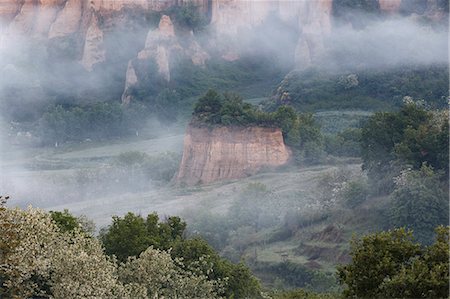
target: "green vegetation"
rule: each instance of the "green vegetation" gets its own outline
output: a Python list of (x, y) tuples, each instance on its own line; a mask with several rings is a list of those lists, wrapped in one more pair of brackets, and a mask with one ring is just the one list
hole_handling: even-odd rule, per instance
[(159, 222), (158, 214), (149, 214), (146, 219), (140, 216), (129, 213), (122, 218), (115, 216), (111, 225), (100, 233), (100, 238), (104, 246), (107, 254), (116, 256), (121, 261), (125, 261), (131, 257), (137, 257), (150, 246), (159, 250), (169, 250), (173, 259), (182, 259), (186, 270), (199, 267), (198, 262), (202, 260), (208, 267), (201, 266), (196, 270), (213, 280), (224, 281), (224, 294), (227, 297), (244, 298), (248, 297), (252, 298), (256, 298), (260, 297), (260, 288), (259, 283), (253, 276), (248, 268), (243, 264), (233, 264), (223, 259), (203, 240), (199, 238), (193, 239), (185, 239), (184, 234), (187, 224), (178, 217), (169, 217), (165, 222)]
[(175, 24), (181, 29), (185, 30), (187, 29), (196, 32), (203, 30), (207, 26), (208, 22), (205, 16), (200, 11), (198, 6), (191, 2), (178, 6), (174, 6), (169, 9), (168, 13), (171, 17)]
[(343, 187), (340, 193), (340, 195), (343, 199), (345, 201), (345, 205), (351, 208), (354, 208), (364, 202), (365, 202), (368, 197), (369, 193), (369, 186), (367, 182), (364, 178), (359, 178), (354, 180), (347, 182)]
[(329, 154), (336, 156), (340, 156), (359, 157), (361, 156), (361, 144), (360, 146), (361, 138), (361, 128), (349, 128), (335, 134), (324, 134), (324, 139), (325, 151)]
[[(344, 74), (338, 74), (312, 69), (301, 72), (294, 71), (287, 75), (277, 88), (274, 97), (266, 103), (266, 108), (273, 111), (280, 105), (288, 104), (300, 111), (312, 111), (336, 109), (386, 110), (401, 107), (403, 97), (408, 96), (418, 99), (426, 99), (428, 103), (437, 108), (441, 108), (447, 106), (449, 72), (447, 66), (432, 66), (424, 67), (404, 66), (390, 69), (379, 69), (358, 70)], [(354, 59), (349, 54), (348, 59)], [(341, 60), (345, 60), (344, 56)]]
[(447, 110), (437, 111), (428, 111), (421, 102), (406, 102), (399, 112), (379, 112), (372, 116), (362, 130), (361, 144), (362, 148), (363, 169), (367, 170), (370, 182), (374, 192), (379, 194), (392, 192), (394, 188), (394, 177), (399, 175), (401, 170), (408, 168), (418, 169), (425, 163), (437, 171), (443, 171), (448, 177), (448, 138), (449, 132), (448, 121), (448, 114)]
[(252, 125), (269, 126), (274, 126), (275, 124), (270, 114), (257, 110), (255, 106), (243, 102), (243, 99), (239, 95), (226, 93), (221, 96), (216, 90), (210, 90), (197, 101), (194, 107), (193, 118), (193, 123), (198, 125), (207, 124), (205, 125), (242, 126)]
[(352, 241), (350, 256), (352, 257), (352, 263), (338, 268), (338, 275), (340, 280), (346, 287), (343, 293), (344, 297), (351, 298), (447, 298), (449, 291), (449, 262), (449, 228), (440, 226), (436, 230), (435, 243), (426, 247), (414, 242), (412, 236), (412, 232), (404, 229), (397, 229), (390, 231), (377, 233), (366, 236), (361, 239)]
[(412, 229), (417, 240), (424, 244), (430, 244), (432, 240), (432, 233), (434, 228), (439, 225), (444, 225), (448, 223), (449, 216), (448, 199), (448, 177), (441, 173), (437, 173), (430, 167), (425, 164), (418, 170), (406, 170), (402, 172), (400, 176), (396, 178), (396, 187), (391, 196), (390, 216), (390, 220), (392, 227), (406, 227)]
[(281, 128), (286, 144), (293, 148), (295, 160), (300, 163), (316, 163), (322, 159), (324, 154), (323, 149), (323, 137), (317, 124), (312, 114), (297, 114), (292, 107), (285, 106), (281, 106), (274, 112), (265, 112), (260, 110), (248, 103), (243, 102), (243, 99), (238, 95), (226, 93), (221, 95), (214, 90), (210, 90), (195, 103), (192, 124), (200, 126), (204, 125), (211, 126), (258, 126), (277, 127)]
[(69, 232), (79, 231), (88, 234), (94, 234), (95, 226), (92, 220), (90, 220), (83, 216), (76, 217), (69, 213), (69, 212), (66, 208), (63, 212), (57, 211), (50, 211), (49, 213), (52, 219), (58, 227), (62, 233)]
[(316, 163), (321, 162), (324, 157), (324, 147), (323, 136), (312, 114), (307, 113), (299, 114), (295, 114), (294, 110), (287, 106), (281, 106), (275, 113), (275, 119), (281, 126), (285, 128), (284, 133), (286, 143), (293, 151), (295, 160), (300, 163)]
[[(118, 264), (114, 255), (110, 258), (105, 255), (100, 242), (89, 233), (80, 231), (76, 226), (74, 218), (68, 211), (56, 213), (48, 213), (31, 207), (26, 210), (6, 208), (4, 198), (0, 197), (0, 282), (0, 295), (7, 297), (44, 297), (51, 296), (57, 298), (89, 297), (112, 298), (153, 298), (160, 295), (169, 298), (262, 298), (259, 283), (244, 264), (233, 264), (223, 259), (201, 238), (184, 239), (185, 224), (179, 217), (171, 217), (162, 223), (156, 214), (151, 214), (146, 218), (129, 213), (123, 217), (113, 217), (113, 223), (100, 236), (107, 252), (112, 249), (118, 253), (122, 263)], [(331, 293), (318, 293), (310, 290), (312, 284), (322, 281), (322, 285), (333, 284), (331, 275), (325, 275), (289, 261), (267, 266), (292, 284), (306, 288), (286, 291), (274, 290), (269, 297), (283, 299), (370, 298), (446, 298), (449, 291), (449, 227), (438, 226), (436, 230), (435, 242), (427, 247), (413, 241), (413, 233), (402, 228), (371, 234), (352, 240), (350, 249), (351, 263), (337, 267), (337, 275), (345, 290)], [(250, 188), (264, 193), (268, 191), (260, 184)]]
[(65, 106), (59, 105), (52, 107), (44, 114), (39, 122), (39, 129), (43, 144), (63, 143), (69, 141), (82, 141), (86, 139), (97, 140), (103, 140), (125, 135), (140, 129), (144, 125), (138, 121), (143, 120), (146, 112), (145, 108), (140, 105), (132, 105), (129, 107), (123, 107), (117, 103), (102, 102), (83, 106)]
[(178, 154), (170, 152), (161, 153), (153, 156), (137, 151), (131, 151), (119, 154), (114, 160), (113, 164), (118, 170), (119, 174), (123, 173), (123, 180), (127, 180), (127, 176), (130, 183), (140, 176), (150, 180), (156, 181), (169, 182), (174, 176), (178, 169), (179, 163), (181, 157)]
[[(48, 213), (41, 210), (30, 208), (26, 210), (6, 208), (2, 199), (0, 207), (0, 277), (0, 296), (7, 298), (27, 298), (36, 297), (45, 298), (49, 297), (56, 298), (154, 298), (161, 295), (167, 298), (219, 298), (222, 291), (222, 282), (209, 279), (195, 268), (187, 270), (180, 260), (172, 258), (169, 253), (149, 247), (137, 257), (130, 258), (119, 265), (114, 257), (110, 258), (104, 254), (102, 246), (97, 239), (76, 229), (67, 234), (61, 231)], [(198, 259), (199, 264), (208, 272), (210, 267)]]
[(448, 202), (448, 155), (449, 133), (448, 110), (428, 110), (423, 102), (415, 102), (407, 98), (404, 105), (399, 112), (379, 112), (370, 117), (362, 129), (361, 144), (361, 150), (363, 162), (363, 169), (367, 170), (369, 189), (372, 195), (390, 195), (390, 203), (388, 207), (389, 220), (391, 227), (405, 226), (414, 230), (415, 238), (424, 244), (430, 244), (433, 229), (438, 225), (447, 224), (449, 212)]
[(111, 225), (100, 233), (100, 238), (105, 247), (106, 253), (110, 255), (114, 254), (122, 262), (131, 256), (137, 256), (151, 246), (158, 249), (167, 250), (172, 247), (174, 242), (181, 238), (186, 227), (186, 223), (182, 222), (179, 217), (169, 217), (166, 222), (160, 223), (158, 215), (154, 213), (149, 215), (145, 219), (138, 215), (132, 213), (128, 213), (123, 217), (114, 216)]
[(338, 295), (334, 294), (323, 294), (310, 291), (302, 289), (297, 289), (295, 290), (287, 291), (280, 293), (278, 293), (274, 294), (273, 298), (276, 299), (333, 299), (337, 298)]

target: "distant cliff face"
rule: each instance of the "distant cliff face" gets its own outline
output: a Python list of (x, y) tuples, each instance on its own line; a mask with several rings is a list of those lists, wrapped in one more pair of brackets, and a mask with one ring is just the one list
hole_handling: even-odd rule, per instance
[(184, 183), (190, 185), (206, 183), (222, 180), (241, 178), (255, 173), (264, 166), (275, 167), (285, 164), (288, 160), (290, 155), (288, 150), (283, 141), (281, 130), (276, 128), (252, 127), (223, 127), (211, 128), (189, 126), (185, 135), (183, 156), (176, 179), (177, 183)]
[[(31, 37), (53, 39), (76, 35), (82, 45), (79, 55), (80, 61), (86, 70), (91, 71), (95, 64), (105, 61), (106, 57), (103, 47), (103, 30), (99, 24), (99, 17), (103, 20), (113, 17), (121, 19), (121, 15), (116, 13), (130, 7), (146, 11), (161, 11), (175, 5), (186, 3), (194, 3), (211, 20), (211, 24), (219, 38), (224, 35), (232, 36), (239, 35), (242, 28), (251, 29), (263, 23), (269, 15), (276, 15), (284, 22), (294, 28), (298, 27), (299, 35), (296, 62), (299, 67), (305, 67), (309, 65), (323, 48), (323, 40), (330, 29), (331, 4), (333, 0), (301, 1), (277, 1), (203, 0), (2, 0), (0, 4), (0, 28), (11, 34), (21, 33)], [(239, 55), (231, 53), (225, 53), (224, 58), (230, 60), (238, 59)], [(196, 54), (196, 61), (204, 61), (205, 54)], [(196, 45), (192, 43), (190, 51), (201, 52)]]
[[(319, 59), (324, 49), (325, 42), (331, 30), (331, 25), (333, 0), (295, 1), (273, 0), (262, 1), (238, 0), (0, 0), (0, 30), (6, 31), (12, 34), (21, 33), (31, 37), (35, 37), (52, 39), (77, 34), (83, 46), (79, 58), (86, 70), (91, 70), (93, 65), (105, 60), (105, 54), (102, 47), (103, 32), (98, 19), (121, 18), (120, 12), (127, 8), (133, 8), (145, 11), (161, 11), (175, 5), (191, 3), (199, 7), (200, 11), (206, 15), (218, 37), (227, 36), (239, 36), (243, 29), (251, 29), (265, 22), (268, 17), (275, 16), (284, 23), (298, 32), (298, 38), (295, 57), (295, 66), (301, 69), (309, 66)], [(417, 1), (401, 0), (378, 0), (378, 5), (381, 11), (388, 14), (398, 13), (402, 6), (404, 12)], [(439, 19), (445, 13), (438, 9), (437, 0), (425, 0), (422, 6), (427, 7), (423, 13), (435, 19)], [(236, 53), (224, 53), (223, 58), (233, 60), (239, 57)], [(412, 13), (416, 11), (411, 8)]]
[[(165, 82), (170, 82), (171, 76), (171, 57), (176, 56), (182, 56), (191, 60), (192, 64), (203, 66), (209, 57), (208, 53), (198, 44), (192, 31), (181, 34), (184, 42), (184, 48), (179, 41), (179, 38), (175, 32), (174, 26), (169, 16), (162, 14), (159, 24), (157, 28), (148, 32), (144, 48), (137, 54), (137, 58), (132, 59), (128, 63), (125, 82), (125, 87), (122, 96), (122, 103), (127, 104), (133, 99), (129, 91), (139, 83), (139, 79), (136, 73), (134, 66), (150, 60), (156, 62), (158, 74)], [(156, 74), (146, 74), (151, 76)]]

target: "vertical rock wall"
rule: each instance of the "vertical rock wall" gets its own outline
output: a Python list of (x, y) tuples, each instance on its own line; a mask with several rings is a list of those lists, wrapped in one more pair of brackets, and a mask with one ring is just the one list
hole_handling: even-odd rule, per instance
[(289, 159), (289, 151), (284, 143), (282, 134), (280, 129), (276, 128), (254, 127), (223, 127), (209, 128), (188, 126), (184, 140), (184, 148), (183, 155), (179, 170), (176, 179), (177, 183), (182, 183), (190, 185), (209, 183), (221, 180), (225, 180), (241, 178), (255, 173), (263, 167), (276, 167), (285, 164)]

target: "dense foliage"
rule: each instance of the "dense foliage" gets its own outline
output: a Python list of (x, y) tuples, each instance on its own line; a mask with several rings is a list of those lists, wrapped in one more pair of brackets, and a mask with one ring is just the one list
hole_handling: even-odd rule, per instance
[(445, 225), (448, 221), (449, 210), (448, 203), (448, 183), (449, 135), (448, 110), (428, 110), (423, 102), (415, 102), (406, 97), (403, 107), (397, 112), (379, 112), (370, 117), (362, 129), (361, 140), (361, 150), (363, 162), (363, 169), (367, 170), (369, 188), (371, 195), (390, 195), (386, 213), (390, 227), (399, 227), (404, 226), (413, 230), (415, 238), (424, 244), (431, 243), (433, 229), (438, 225)]
[[(244, 298), (259, 298), (261, 292), (259, 283), (253, 276), (250, 270), (243, 264), (234, 264), (221, 258), (208, 243), (201, 239), (184, 239), (184, 232), (187, 224), (178, 217), (169, 217), (165, 222), (160, 222), (157, 214), (149, 214), (146, 219), (140, 216), (129, 213), (122, 217), (113, 217), (113, 223), (101, 232), (100, 237), (105, 247), (106, 253), (117, 257), (120, 261), (133, 260), (143, 252), (150, 246), (159, 250), (170, 250), (170, 254), (173, 259), (182, 259), (186, 270), (188, 270), (194, 267), (202, 274), (210, 279), (224, 282), (223, 294), (227, 297)], [(211, 267), (198, 266), (199, 259)]]
[(297, 290), (292, 290), (274, 294), (273, 298), (276, 299), (333, 299), (337, 297), (336, 294), (328, 294), (318, 293), (302, 289), (295, 289)]
[(39, 122), (39, 130), (42, 138), (42, 142), (47, 144), (62, 143), (68, 141), (82, 141), (86, 139), (97, 140), (103, 140), (125, 135), (133, 134), (145, 124), (141, 121), (145, 118), (146, 108), (136, 104), (128, 107), (123, 107), (117, 103), (103, 102), (80, 106), (68, 106), (58, 105), (50, 108), (42, 117)]
[(442, 171), (448, 176), (449, 129), (448, 120), (448, 111), (431, 111), (426, 109), (421, 102), (416, 103), (408, 99), (399, 112), (380, 112), (370, 117), (362, 131), (361, 143), (362, 149), (363, 167), (367, 172), (376, 193), (390, 193), (394, 188), (393, 177), (399, 175), (402, 169), (411, 168), (416, 170), (426, 163), (437, 171)]
[(69, 213), (69, 212), (66, 208), (63, 212), (59, 211), (50, 211), (49, 213), (53, 221), (57, 225), (61, 232), (79, 231), (86, 234), (93, 234), (95, 229), (95, 225), (92, 220), (90, 220), (83, 216), (76, 217)]
[(274, 126), (274, 121), (272, 116), (259, 110), (250, 104), (243, 102), (243, 99), (239, 95), (228, 93), (222, 95), (214, 90), (209, 90), (206, 94), (199, 98), (197, 102), (195, 103), (193, 115), (194, 115), (193, 122), (195, 124), (219, 125), (230, 126), (234, 125), (241, 126), (251, 125)]
[[(83, 233), (76, 228), (67, 232), (61, 231), (48, 212), (31, 208), (24, 210), (6, 208), (2, 200), (0, 207), (0, 296), (7, 298), (48, 298), (144, 298), (191, 298), (195, 297), (208, 298), (218, 298), (222, 283), (210, 279), (195, 269), (187, 269), (180, 260), (173, 259), (168, 252), (147, 248), (138, 258), (131, 258), (118, 266), (116, 260), (105, 255), (100, 242), (89, 234)], [(198, 264), (209, 270), (208, 265), (199, 260)]]
[(146, 249), (151, 246), (161, 249), (166, 250), (172, 247), (171, 245), (177, 240), (182, 238), (182, 235), (186, 227), (186, 223), (182, 221), (179, 217), (169, 217), (166, 222), (159, 222), (159, 218), (157, 214), (149, 214), (146, 219), (128, 212), (124, 217), (113, 216), (111, 225), (100, 233), (100, 238), (105, 247), (106, 253), (111, 255), (114, 254), (120, 261), (124, 261), (131, 256), (137, 256)]
[(335, 134), (324, 134), (324, 141), (325, 151), (329, 154), (336, 156), (341, 156), (360, 157), (361, 155), (360, 145), (361, 137), (361, 128), (349, 128)]
[(434, 228), (439, 225), (444, 225), (448, 223), (449, 215), (448, 198), (448, 177), (441, 173), (437, 173), (430, 167), (425, 164), (418, 170), (406, 170), (402, 172), (400, 176), (396, 178), (396, 187), (391, 196), (391, 200), (389, 216), (392, 227), (406, 227), (412, 229), (417, 240), (424, 244), (428, 244), (432, 242), (432, 233)]
[[(123, 261), (119, 266), (114, 255), (109, 257), (104, 254), (101, 243), (88, 232), (80, 230), (76, 218), (67, 211), (49, 213), (31, 208), (24, 210), (7, 208), (1, 197), (0, 216), (0, 295), (7, 297), (48, 297), (58, 298), (87, 297), (110, 298), (211, 298), (262, 298), (259, 283), (253, 276), (249, 268), (242, 264), (233, 264), (223, 259), (201, 238), (187, 239), (183, 237), (186, 225), (179, 217), (171, 217), (161, 223), (156, 214), (151, 214), (145, 219), (130, 213), (122, 217), (113, 217), (113, 224), (100, 234), (107, 252), (113, 251)], [(449, 277), (449, 228), (441, 226), (436, 229), (435, 243), (425, 247), (413, 241), (412, 232), (400, 229), (368, 235), (352, 241), (350, 253), (352, 260), (349, 264), (338, 267), (338, 277), (345, 288), (342, 294), (321, 294), (304, 289), (282, 292), (277, 291), (272, 294), (272, 298), (288, 298), (311, 299), (344, 297), (355, 298), (446, 298), (449, 291), (448, 283)], [(310, 288), (313, 282), (332, 283), (332, 278), (298, 264), (287, 261), (282, 263), (268, 265), (266, 271), (272, 271), (294, 286)], [(258, 185), (245, 192), (267, 192), (262, 186)]]
[(400, 229), (368, 235), (359, 240), (353, 239), (350, 252), (352, 263), (338, 268), (338, 275), (341, 282), (346, 286), (343, 295), (350, 298), (447, 298), (449, 291), (449, 262), (449, 228), (440, 226), (436, 230), (435, 244), (424, 247), (412, 240), (412, 232)]
[[(447, 104), (449, 75), (447, 66), (433, 66), (423, 67), (405, 66), (389, 69), (375, 69), (357, 70), (344, 74), (311, 69), (302, 72), (294, 71), (287, 75), (278, 87), (272, 99), (266, 103), (267, 109), (274, 110), (280, 105), (290, 104), (299, 111), (309, 111), (339, 109), (388, 110), (402, 105), (402, 100), (406, 95), (418, 99), (425, 99), (432, 105), (439, 108), (443, 107)], [(354, 59), (351, 55), (343, 57), (338, 61), (345, 61), (345, 59)]]

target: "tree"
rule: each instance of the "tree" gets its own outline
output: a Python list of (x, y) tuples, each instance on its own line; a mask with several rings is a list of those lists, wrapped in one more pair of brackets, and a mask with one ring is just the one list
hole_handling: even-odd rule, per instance
[(449, 291), (449, 229), (443, 226), (436, 227), (436, 242), (432, 245), (423, 250), (422, 255), (413, 259), (408, 265), (403, 265), (398, 274), (391, 278), (387, 278), (383, 285), (382, 290), (386, 297), (393, 298), (447, 298)]
[(339, 281), (346, 287), (343, 293), (344, 297), (355, 298), (447, 298), (449, 290), (448, 281), (449, 237), (449, 228), (441, 227), (436, 228), (436, 240), (434, 244), (424, 248), (419, 244), (413, 241), (412, 231), (408, 231), (403, 228), (368, 235), (361, 238), (352, 240), (350, 256), (352, 257), (352, 263), (337, 268)]
[(79, 228), (79, 224), (77, 220), (77, 218), (70, 214), (68, 210), (66, 208), (63, 212), (57, 211), (51, 211), (49, 212), (53, 221), (54, 221), (62, 232), (73, 231), (77, 228)]
[(172, 259), (170, 253), (149, 247), (137, 257), (129, 257), (126, 262), (119, 269), (119, 279), (131, 288), (133, 294), (140, 294), (139, 298), (219, 298), (222, 284), (218, 281), (210, 280), (200, 272), (195, 273), (184, 268), (183, 263), (177, 259)]
[[(323, 150), (323, 137), (320, 130), (320, 126), (316, 123), (312, 114), (308, 113), (298, 114), (290, 126), (290, 130), (286, 132), (286, 144), (291, 146), (294, 151), (296, 160), (301, 163), (305, 162), (308, 163), (314, 163), (320, 161), (324, 153)], [(293, 116), (289, 116), (290, 119)]]
[(194, 107), (194, 116), (200, 121), (208, 123), (212, 123), (212, 124), (220, 122), (220, 111), (222, 107), (222, 98), (215, 90), (209, 89), (206, 94), (199, 99), (196, 103)]
[(121, 261), (125, 261), (130, 256), (137, 256), (151, 245), (153, 240), (148, 235), (145, 221), (141, 216), (137, 216), (130, 212), (122, 218), (117, 216), (113, 216), (112, 224), (107, 229), (100, 232), (100, 239), (105, 247), (106, 254), (114, 255)]
[[(169, 252), (148, 248), (138, 257), (130, 257), (119, 268), (115, 259), (105, 255), (100, 242), (77, 229), (72, 230), (68, 233), (62, 232), (47, 212), (37, 209), (10, 209), (4, 206), (4, 202), (0, 200), (0, 296), (7, 298), (113, 298), (119, 299), (150, 298), (220, 298), (219, 293), (223, 293), (221, 282), (211, 279), (202, 273), (203, 269), (210, 271), (210, 265), (201, 259), (191, 264), (191, 268), (185, 268), (179, 259), (172, 259)], [(152, 213), (150, 217), (153, 223), (159, 223)], [(179, 222), (174, 221), (177, 227)]]
[(122, 285), (117, 279), (115, 262), (104, 255), (101, 245), (97, 239), (88, 237), (77, 229), (68, 234), (61, 231), (48, 213), (38, 209), (29, 208), (25, 210), (7, 208), (0, 205), (0, 295), (9, 298), (47, 297), (51, 296), (55, 298), (85, 298), (89, 297), (106, 298), (126, 298)]
[[(149, 214), (146, 219), (128, 212), (123, 218), (114, 216), (112, 224), (101, 232), (100, 237), (104, 245), (107, 254), (116, 256), (122, 262), (131, 263), (130, 267), (139, 268), (141, 261), (136, 261), (138, 256), (142, 255), (150, 246), (155, 250), (167, 250), (174, 261), (178, 259), (183, 262), (177, 266), (185, 271), (192, 272), (205, 277), (212, 281), (223, 281), (223, 292), (227, 297), (242, 298), (241, 294), (251, 294), (250, 298), (258, 298), (261, 292), (259, 283), (246, 266), (242, 264), (235, 265), (221, 258), (217, 253), (207, 242), (200, 238), (188, 239), (183, 238), (187, 224), (178, 217), (169, 217), (165, 222), (160, 222), (157, 213)], [(143, 256), (152, 254), (151, 250)], [(135, 280), (125, 281), (136, 283)], [(145, 268), (147, 262), (142, 262)], [(149, 291), (149, 294), (155, 294)]]
[(278, 108), (274, 114), (274, 118), (278, 126), (282, 129), (283, 135), (286, 139), (288, 133), (292, 130), (297, 118), (297, 114), (293, 108), (289, 106), (285, 105), (283, 105)]
[(277, 294), (274, 295), (274, 299), (332, 299), (337, 297), (332, 294), (328, 294), (316, 293), (308, 290), (302, 289), (297, 289), (295, 290), (287, 291)]
[(88, 218), (84, 216), (76, 217), (69, 213), (70, 212), (65, 208), (63, 212), (57, 211), (50, 211), (49, 213), (52, 219), (61, 231), (62, 232), (72, 232), (76, 230), (79, 230), (89, 235), (93, 235), (95, 229), (95, 225), (92, 220), (86, 219)]
[[(244, 263), (234, 264), (220, 257), (218, 254), (207, 242), (200, 238), (193, 239), (179, 240), (174, 243), (171, 253), (173, 259), (182, 259), (185, 269), (190, 269), (195, 268), (212, 280), (223, 282), (223, 295), (227, 298), (261, 298), (261, 287), (259, 282), (253, 275), (248, 267)], [(200, 265), (198, 261), (204, 261)]]
[(399, 227), (403, 226), (413, 230), (416, 238), (423, 243), (428, 244), (432, 242), (433, 231), (436, 226), (447, 224), (449, 215), (448, 198), (448, 185), (442, 182), (442, 178), (443, 174), (435, 173), (432, 167), (423, 164), (420, 170), (409, 170), (403, 171), (401, 175), (396, 178), (396, 188), (391, 196), (390, 219), (392, 227)]
[(139, 215), (129, 212), (122, 218), (114, 215), (112, 224), (100, 232), (100, 239), (105, 247), (106, 254), (115, 255), (120, 261), (124, 262), (129, 256), (137, 256), (144, 251), (150, 246), (160, 249), (165, 250), (169, 249), (172, 245), (174, 241), (181, 238), (186, 227), (186, 223), (182, 221), (179, 217), (169, 217), (166, 222), (160, 222), (157, 213), (149, 214), (146, 219)]
[(363, 161), (363, 169), (367, 170), (370, 183), (374, 188), (375, 193), (388, 194), (394, 190), (394, 177), (399, 175), (402, 169), (410, 167), (416, 170), (425, 162), (437, 170), (443, 170), (448, 176), (448, 129), (448, 112), (438, 111), (428, 111), (422, 102), (416, 102), (406, 99), (402, 109), (397, 112), (379, 112), (370, 117), (362, 130), (361, 145), (361, 153)]

